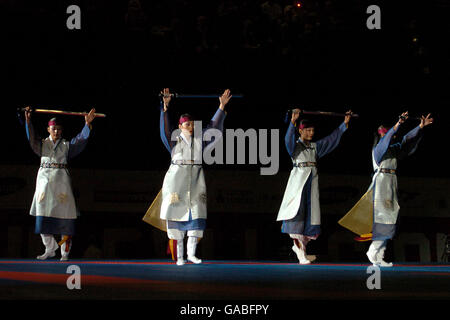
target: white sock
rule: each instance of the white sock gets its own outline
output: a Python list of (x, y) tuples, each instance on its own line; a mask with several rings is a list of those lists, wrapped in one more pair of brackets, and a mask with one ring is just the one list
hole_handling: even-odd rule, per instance
[(177, 265), (183, 265), (185, 264), (184, 255), (184, 239), (179, 239), (181, 240), (177, 240)]
[(384, 242), (383, 240), (373, 240), (366, 254), (367, 254), (369, 261), (374, 264), (378, 264), (379, 263), (378, 258), (378, 254), (381, 247), (383, 246)]
[(187, 252), (188, 260), (196, 264), (200, 263), (203, 261), (195, 256), (197, 245), (198, 240), (197, 237), (190, 236), (189, 238), (188, 236), (187, 248)]

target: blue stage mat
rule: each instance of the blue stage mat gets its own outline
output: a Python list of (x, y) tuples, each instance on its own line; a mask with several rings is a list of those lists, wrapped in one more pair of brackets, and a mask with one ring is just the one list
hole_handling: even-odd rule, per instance
[[(380, 268), (378, 288), (368, 288), (367, 281), (374, 283), (373, 270), (368, 270), (369, 264), (351, 264), (321, 263), (306, 265), (268, 261), (206, 261), (199, 265), (187, 264), (181, 267), (168, 260), (74, 260), (63, 262), (56, 260), (39, 261), (22, 259), (18, 260), (0, 259), (0, 285), (3, 289), (0, 294), (0, 299), (161, 299), (165, 300), (180, 299), (266, 299), (270, 300), (287, 299), (450, 299), (450, 264), (398, 264), (391, 268)], [(81, 289), (67, 289), (66, 281), (72, 274), (67, 271), (72, 264), (79, 268)]]

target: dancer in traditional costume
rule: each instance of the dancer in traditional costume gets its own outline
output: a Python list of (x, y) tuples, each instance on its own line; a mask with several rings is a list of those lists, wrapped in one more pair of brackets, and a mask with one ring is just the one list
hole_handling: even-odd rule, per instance
[[(207, 212), (207, 197), (205, 180), (202, 165), (202, 150), (209, 142), (203, 141), (203, 132), (194, 131), (199, 129), (194, 127), (194, 120), (189, 114), (184, 114), (179, 118), (177, 135), (173, 135), (168, 112), (171, 95), (167, 87), (162, 92), (162, 102), (160, 120), (160, 128), (161, 138), (166, 148), (171, 154), (171, 164), (165, 176), (161, 194), (160, 219), (166, 220), (167, 234), (169, 239), (173, 240), (176, 254), (177, 265), (185, 265), (184, 254), (184, 239), (186, 232), (188, 237), (187, 244), (187, 260), (197, 264), (202, 262), (196, 255), (197, 242), (203, 237), (203, 233), (206, 226)], [(223, 124), (226, 116), (225, 107), (232, 97), (229, 89), (219, 97), (220, 105), (207, 128), (214, 128), (223, 131)]]
[(399, 128), (408, 118), (408, 112), (404, 112), (394, 126), (389, 129), (381, 125), (378, 129), (378, 138), (375, 143), (372, 153), (372, 157), (374, 172), (371, 185), (366, 193), (358, 202), (338, 223), (361, 236), (357, 239), (364, 240), (372, 240), (371, 244), (367, 253), (368, 258), (371, 263), (385, 267), (389, 267), (394, 264), (384, 261), (384, 257), (387, 241), (395, 235), (397, 219), (400, 207), (398, 201), (398, 186), (396, 172), (398, 160), (410, 155), (415, 152), (422, 137), (424, 127), (433, 123), (433, 119), (429, 115), (421, 117), (420, 124), (405, 135), (400, 142), (394, 142), (394, 136), (398, 132)]
[[(77, 211), (71, 185), (71, 181), (68, 169), (68, 161), (79, 154), (86, 146), (90, 132), (90, 126), (95, 117), (95, 109), (91, 110), (85, 117), (85, 125), (80, 133), (74, 138), (69, 141), (62, 138), (62, 126), (58, 119), (54, 118), (49, 121), (47, 129), (49, 136), (42, 140), (36, 136), (31, 120), (32, 114), (31, 110), (28, 106), (25, 110), (26, 128), (27, 136), (32, 149), (41, 159), (40, 168), (37, 175), (36, 188), (31, 207), (30, 215), (36, 216), (35, 233), (40, 234), (46, 251), (36, 259), (44, 260), (55, 256), (56, 251), (61, 244), (61, 261), (67, 260), (72, 246), (72, 237), (75, 232), (75, 220), (77, 216)], [(61, 240), (58, 245), (53, 235), (61, 235)]]
[(343, 123), (328, 136), (316, 142), (312, 142), (314, 135), (314, 126), (309, 120), (302, 120), (298, 128), (299, 137), (297, 140), (296, 133), (297, 133), (296, 122), (302, 110), (296, 109), (292, 113), (291, 120), (285, 138), (285, 142), (287, 150), (293, 161), (293, 165), (276, 221), (282, 221), (282, 233), (287, 233), (293, 239), (294, 243), (292, 249), (296, 254), (300, 264), (309, 264), (306, 254), (306, 246), (309, 241), (317, 239), (321, 231), (321, 215), (320, 211), (317, 160), (334, 150), (339, 144), (342, 135), (347, 129), (352, 114), (351, 110), (346, 113)]

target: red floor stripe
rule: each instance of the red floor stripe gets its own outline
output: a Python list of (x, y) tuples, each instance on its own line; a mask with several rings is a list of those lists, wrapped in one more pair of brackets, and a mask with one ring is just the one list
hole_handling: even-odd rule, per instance
[(408, 274), (417, 275), (425, 275), (430, 276), (428, 275), (445, 276), (450, 276), (450, 272), (411, 272)]

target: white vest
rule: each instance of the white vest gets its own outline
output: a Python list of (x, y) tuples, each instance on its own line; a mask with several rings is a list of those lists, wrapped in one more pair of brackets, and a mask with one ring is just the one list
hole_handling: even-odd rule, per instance
[(162, 189), (162, 201), (160, 214), (160, 218), (165, 220), (180, 221), (189, 221), (189, 211), (191, 211), (192, 219), (207, 218), (207, 202), (206, 185), (202, 165), (202, 137), (198, 137), (192, 136), (194, 151), (188, 141), (181, 133), (177, 138), (177, 142), (172, 151), (172, 162), (165, 176)]
[(77, 213), (75, 202), (71, 186), (71, 180), (67, 168), (60, 169), (58, 168), (47, 168), (41, 167), (52, 163), (57, 164), (63, 164), (67, 165), (68, 154), (69, 150), (69, 142), (63, 139), (59, 140), (55, 146), (49, 137), (42, 141), (41, 158), (41, 166), (38, 172), (37, 177), (36, 188), (30, 212), (34, 216), (41, 216), (57, 218), (72, 219), (76, 219)]
[(396, 224), (397, 219), (400, 208), (398, 201), (398, 186), (396, 174), (390, 173), (384, 173), (380, 172), (380, 168), (389, 169), (397, 169), (397, 161), (396, 157), (392, 155), (390, 151), (388, 150), (381, 161), (379, 167), (376, 163), (372, 155), (374, 170), (376, 171), (373, 177), (371, 186), (369, 188), (374, 188), (374, 222), (384, 224)]
[[(321, 225), (321, 217), (319, 198), (319, 194), (318, 175), (316, 167), (300, 167), (294, 166), (291, 171), (280, 209), (277, 217), (277, 221), (284, 220), (288, 220), (294, 218), (297, 214), (300, 206), (303, 190), (306, 182), (310, 175), (312, 175), (311, 190), (311, 225)], [(292, 159), (294, 165), (304, 162), (317, 162), (317, 158), (316, 143), (310, 143), (310, 147), (306, 147), (303, 143), (297, 144), (295, 152), (300, 148), (300, 152)]]

